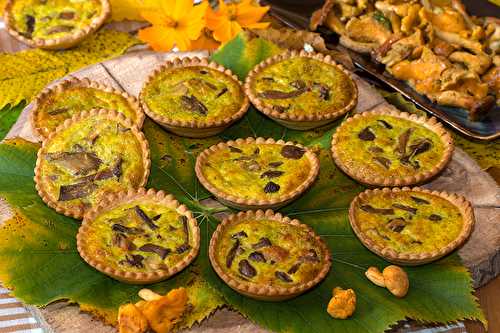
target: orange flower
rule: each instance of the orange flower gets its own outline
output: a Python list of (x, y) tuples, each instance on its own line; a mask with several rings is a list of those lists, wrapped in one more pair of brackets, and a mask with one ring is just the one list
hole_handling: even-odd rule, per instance
[(176, 45), (182, 52), (191, 49), (191, 42), (198, 39), (205, 24), (205, 15), (208, 4), (205, 0), (201, 4), (194, 6), (192, 0), (159, 0), (159, 5), (157, 10), (145, 10), (141, 11), (141, 16), (152, 24), (152, 26), (139, 31), (139, 37), (142, 41), (147, 42), (155, 51), (169, 51)]
[(210, 7), (207, 11), (206, 20), (207, 18), (207, 27), (214, 32), (213, 34), (215, 39), (221, 42), (225, 42), (231, 39), (239, 33), (243, 28), (258, 29), (264, 29), (268, 27), (270, 23), (268, 22), (259, 22), (269, 9), (269, 6), (263, 6), (255, 5), (252, 0), (243, 0), (237, 3), (232, 3), (226, 4), (223, 0), (219, 0), (219, 10), (213, 11)]
[(217, 49), (220, 45), (220, 43), (214, 39), (211, 31), (206, 28), (204, 28), (199, 38), (196, 40), (192, 42), (191, 47), (192, 50), (213, 50)]

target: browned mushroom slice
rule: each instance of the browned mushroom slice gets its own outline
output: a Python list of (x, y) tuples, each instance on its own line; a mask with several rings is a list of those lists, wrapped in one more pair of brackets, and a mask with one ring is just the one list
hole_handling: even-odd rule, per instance
[(380, 154), (378, 153), (383, 153), (384, 151), (383, 149), (377, 146), (372, 146), (368, 148), (369, 151), (373, 153)]
[(326, 101), (330, 99), (330, 88), (327, 86), (321, 83), (314, 82), (312, 85), (313, 88), (317, 88), (319, 92), (319, 97), (324, 100)]
[(294, 98), (299, 96), (303, 94), (306, 90), (304, 89), (297, 89), (297, 90), (286, 92), (274, 90), (268, 90), (258, 93), (258, 97), (268, 99), (285, 99)]
[(26, 15), (25, 21), (26, 25), (26, 32), (23, 33), (24, 36), (28, 38), (31, 38), (35, 27), (36, 21), (35, 17), (30, 15)]
[(414, 128), (409, 128), (398, 137), (398, 144), (395, 150), (397, 152), (402, 156), (404, 156), (406, 153), (406, 149), (408, 142), (409, 138), (411, 134), (414, 130)]
[(145, 231), (139, 228), (129, 227), (116, 223), (112, 225), (112, 229), (113, 231), (127, 234), (137, 234), (142, 233)]
[(418, 197), (412, 196), (411, 197), (411, 198), (415, 203), (420, 204), (430, 204), (430, 202), (424, 199)]
[(238, 250), (240, 246), (240, 242), (237, 238), (235, 242), (229, 251), (227, 256), (226, 259), (226, 267), (229, 268), (231, 267), (234, 260), (237, 254)]
[(83, 182), (74, 184), (66, 185), (61, 185), (60, 189), (58, 201), (67, 201), (86, 197), (87, 196), (97, 189), (97, 185), (91, 182)]
[(49, 153), (45, 154), (45, 159), (50, 162), (53, 162), (69, 170), (72, 174), (77, 175), (84, 175), (92, 171), (96, 171), (102, 163), (102, 160), (98, 158), (96, 154), (92, 152), (58, 152), (56, 153)]
[(387, 121), (380, 119), (376, 121), (383, 125), (386, 129), (391, 129), (394, 127), (387, 122)]
[(125, 251), (132, 251), (136, 249), (136, 247), (127, 237), (127, 236), (121, 233), (117, 233), (112, 236), (112, 243), (113, 245), (118, 247)]
[(417, 210), (416, 208), (409, 206), (401, 204), (396, 204), (398, 203), (394, 204), (393, 203), (392, 207), (402, 210), (406, 211), (414, 215), (416, 214)]
[(189, 231), (188, 220), (186, 216), (180, 216), (179, 218), (181, 221), (183, 227), (184, 239), (184, 243), (177, 247), (176, 251), (178, 254), (182, 253), (186, 251), (190, 248), (189, 241)]
[(54, 34), (64, 32), (69, 32), (75, 29), (75, 27), (70, 25), (58, 25), (48, 29), (46, 32), (48, 34)]
[(118, 263), (123, 264), (127, 264), (131, 266), (139, 268), (143, 268), (144, 267), (143, 263), (144, 257), (140, 255), (135, 255), (131, 254), (133, 255), (126, 255), (124, 260), (122, 260)]
[(281, 186), (271, 181), (265, 185), (264, 190), (265, 193), (274, 193), (279, 191)]
[(261, 252), (255, 251), (251, 253), (250, 253), (248, 257), (250, 260), (258, 262), (266, 262), (266, 258), (265, 257)]
[(305, 152), (305, 149), (292, 145), (285, 145), (281, 150), (281, 155), (286, 158), (289, 159), (294, 159), (296, 160), (301, 159)]
[(414, 157), (429, 150), (432, 146), (432, 144), (430, 140), (426, 139), (421, 139), (410, 145), (410, 157)]
[(154, 253), (161, 257), (161, 259), (165, 259), (167, 256), (171, 251), (170, 249), (157, 245), (149, 243), (142, 245), (139, 249), (140, 251), (145, 252), (149, 252)]
[(66, 20), (73, 20), (75, 17), (75, 12), (69, 11), (62, 11), (58, 16), (59, 19)]
[(192, 95), (190, 96), (184, 95), (182, 96), (181, 97), (181, 105), (185, 108), (192, 112), (197, 113), (204, 116), (207, 115), (208, 111), (207, 107), (194, 96)]
[(159, 228), (147, 215), (139, 206), (135, 206), (134, 209), (135, 212), (139, 217), (150, 229), (154, 230)]
[(225, 94), (228, 90), (227, 86), (226, 88), (225, 86), (216, 96), (216, 98), (218, 98)]
[(261, 174), (260, 178), (266, 178), (270, 179), (279, 177), (285, 173), (283, 171), (273, 170), (269, 170), (271, 171), (267, 171)]
[(276, 277), (284, 282), (291, 283), (289, 282), (293, 282), (293, 281), (290, 276), (286, 273), (281, 271), (276, 271), (275, 274)]
[(373, 161), (387, 170), (389, 170), (392, 162), (388, 159), (384, 157), (378, 156), (374, 157), (373, 156)]
[(392, 215), (394, 214), (394, 210), (391, 208), (386, 209), (382, 208), (376, 208), (370, 205), (360, 205), (360, 209), (366, 212), (375, 214), (386, 215)]
[(272, 245), (270, 240), (269, 239), (265, 237), (261, 237), (258, 242), (252, 245), (253, 250), (254, 249), (258, 249), (271, 246)]
[(388, 221), (387, 226), (391, 231), (399, 233), (400, 232), (404, 229), (406, 225), (406, 221), (402, 218), (395, 218)]
[(230, 146), (228, 146), (231, 153), (232, 152), (237, 153), (241, 153), (244, 152), (240, 149), (236, 147)]
[(102, 170), (92, 175), (80, 178), (79, 180), (84, 181), (97, 181), (109, 179), (113, 177), (120, 178), (122, 173), (121, 168), (122, 162), (122, 158), (120, 157), (117, 161), (113, 166), (113, 167)]
[(431, 214), (428, 218), (430, 220), (434, 222), (441, 221), (442, 219), (443, 218), (439, 215), (435, 214)]
[(300, 267), (302, 263), (303, 262), (298, 262), (294, 264), (287, 272), (289, 274), (293, 274), (297, 272)]
[(358, 133), (358, 138), (364, 141), (371, 141), (375, 140), (376, 136), (375, 135), (372, 131), (370, 127), (367, 127)]
[(244, 259), (239, 262), (239, 272), (244, 276), (248, 278), (250, 278), (254, 277), (257, 273), (256, 269), (245, 259)]
[(283, 163), (282, 161), (279, 161), (275, 162), (270, 162), (268, 165), (273, 168), (276, 168), (282, 165)]
[(313, 249), (309, 249), (306, 254), (298, 258), (302, 262), (310, 262), (314, 263), (315, 262), (319, 262), (320, 260), (315, 250)]

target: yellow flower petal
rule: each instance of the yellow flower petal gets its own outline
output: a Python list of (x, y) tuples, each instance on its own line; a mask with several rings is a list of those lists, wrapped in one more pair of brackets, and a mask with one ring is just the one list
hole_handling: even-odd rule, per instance
[(174, 20), (179, 21), (183, 18), (188, 17), (186, 16), (192, 17), (193, 14), (195, 14), (193, 10), (192, 12), (193, 6), (193, 0), (179, 0), (175, 1), (175, 6), (170, 10), (174, 9), (173, 10), (171, 15)]
[(271, 22), (261, 22), (257, 23), (250, 24), (243, 26), (243, 27), (251, 29), (265, 29), (269, 27), (270, 23)]
[(245, 27), (250, 24), (259, 22), (269, 9), (268, 5), (264, 7), (256, 6), (239, 6), (237, 14), (237, 20), (241, 26)]
[(225, 42), (231, 39), (231, 22), (228, 20), (222, 20), (224, 21), (220, 21), (218, 26), (216, 30), (214, 30), (213, 35), (216, 40), (221, 42)]
[(139, 38), (143, 41), (147, 43), (156, 51), (170, 51), (173, 47), (173, 41), (170, 34), (168, 30), (172, 29), (167, 29), (157, 26), (153, 26), (143, 29), (141, 29), (138, 34)]
[(165, 17), (163, 14), (156, 11), (146, 10), (144, 10), (140, 12), (140, 13), (143, 18), (148, 21), (154, 25), (162, 25), (165, 21)]

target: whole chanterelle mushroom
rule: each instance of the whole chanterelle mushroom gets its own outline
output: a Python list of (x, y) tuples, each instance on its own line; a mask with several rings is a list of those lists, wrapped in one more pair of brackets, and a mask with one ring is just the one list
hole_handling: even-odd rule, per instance
[(384, 282), (387, 289), (393, 294), (398, 297), (403, 297), (407, 294), (409, 287), (409, 280), (406, 272), (402, 268), (392, 265), (387, 267), (383, 270), (382, 274), (384, 278)]
[(381, 287), (385, 287), (393, 294), (398, 297), (403, 297), (407, 294), (409, 287), (409, 281), (408, 277), (406, 273), (403, 269), (399, 267), (394, 265), (390, 265), (385, 268), (382, 273), (375, 267), (370, 267), (365, 273), (366, 277), (375, 284)]

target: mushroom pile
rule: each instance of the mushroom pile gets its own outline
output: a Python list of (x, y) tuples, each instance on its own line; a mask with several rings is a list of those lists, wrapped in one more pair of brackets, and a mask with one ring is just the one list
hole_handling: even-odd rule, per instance
[(385, 0), (381, 1), (365, 0), (327, 0), (322, 8), (313, 13), (310, 24), (311, 30), (316, 30), (319, 25), (323, 25), (340, 35), (340, 44), (357, 52), (370, 54), (373, 60), (384, 65), (387, 71), (396, 78), (405, 81), (419, 93), (427, 96), (430, 100), (439, 104), (466, 109), (471, 120), (479, 120), (481, 116), (492, 110), (495, 103), (500, 106), (500, 19), (492, 17), (475, 17), (468, 14), (460, 0)]

